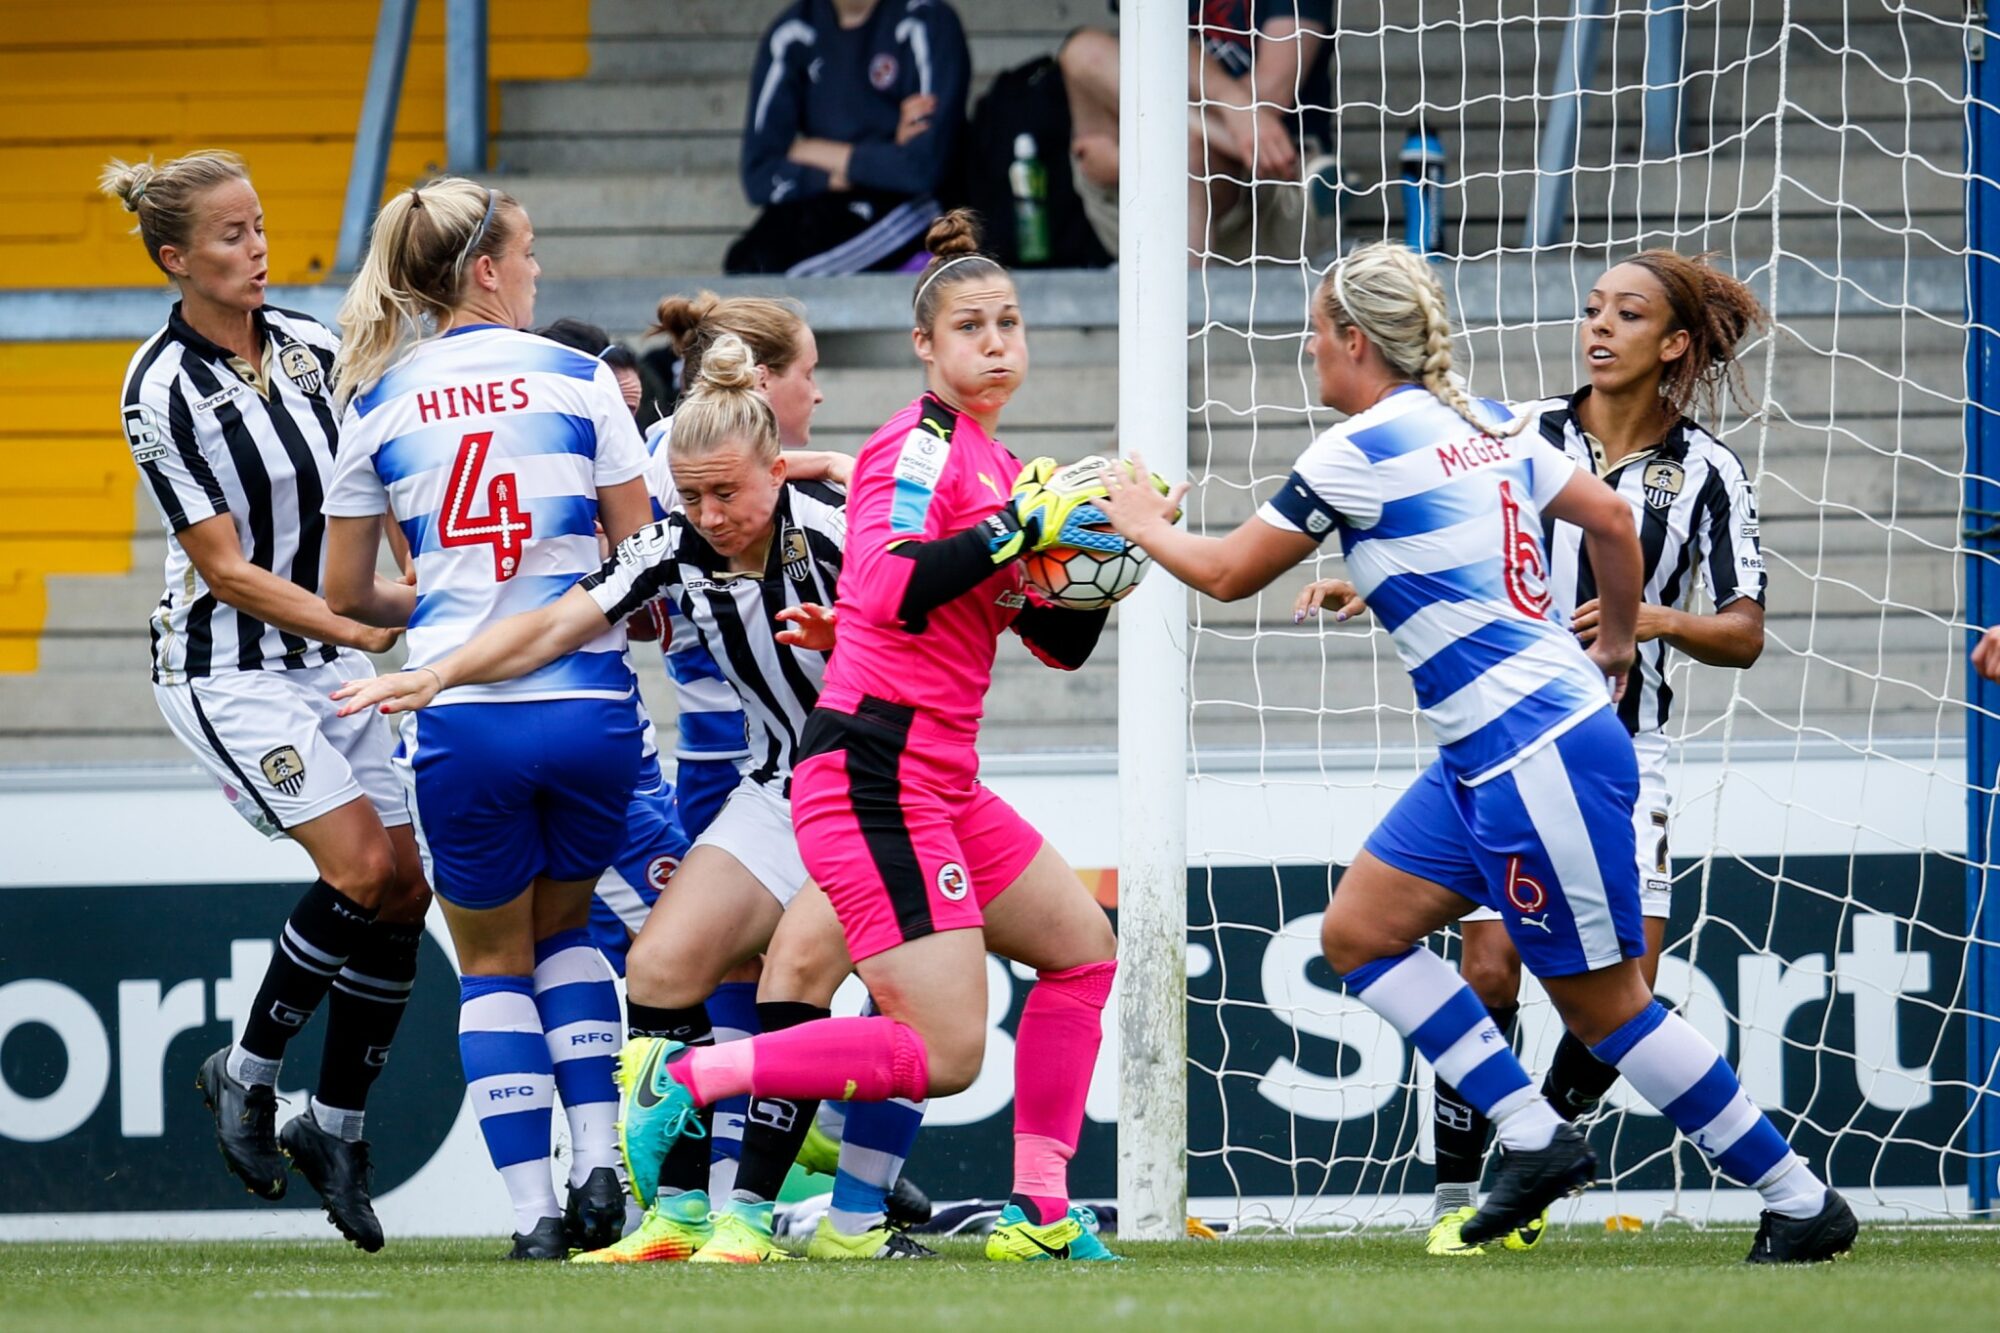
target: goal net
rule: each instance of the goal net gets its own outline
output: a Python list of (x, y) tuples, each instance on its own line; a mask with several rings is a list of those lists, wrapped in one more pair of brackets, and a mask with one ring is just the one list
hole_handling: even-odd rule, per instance
[[(1967, 347), (1967, 69), (1978, 26), (1953, 0), (1339, 0), (1325, 88), (1302, 75), (1259, 106), (1302, 140), (1295, 165), (1244, 164), (1239, 100), (1204, 61), (1190, 174), (1215, 200), (1189, 279), (1189, 526), (1219, 536), (1244, 521), (1333, 414), (1318, 404), (1306, 339), (1308, 293), (1332, 255), (1379, 237), (1429, 244), (1454, 309), (1457, 365), (1477, 393), (1516, 402), (1569, 392), (1586, 381), (1575, 338), (1580, 298), (1609, 263), (1650, 245), (1717, 254), (1772, 313), (1772, 330), (1740, 350), (1756, 414), (1729, 407), (1707, 425), (1741, 457), (1756, 485), (1769, 580), (1766, 650), (1748, 672), (1672, 662), (1673, 912), (1658, 990), (1740, 1067), (1747, 1087), (1804, 1154), (1864, 1211), (1922, 1220), (1991, 1208), (1997, 1145), (1979, 1131), (1991, 1061), (1996, 949), (1972, 943), (1968, 813), (1993, 782), (1967, 783), (1969, 566), (1996, 517), (1966, 506)], [(1331, 1227), (1428, 1221), (1430, 1070), (1394, 1031), (1344, 992), (1318, 953), (1318, 916), (1364, 835), (1430, 758), (1429, 739), (1388, 638), (1371, 622), (1293, 621), (1303, 567), (1258, 598), (1229, 606), (1189, 596), (1188, 1183), (1191, 1211), (1246, 1226)], [(1591, 1128), (1601, 1182), (1566, 1218), (1743, 1219), (1757, 1208), (1621, 1083)], [(1519, 1041), (1531, 1072), (1545, 1071), (1560, 1025), (1529, 979)], [(1159, 177), (1125, 181), (1129, 197), (1183, 188)], [(1281, 59), (1286, 39), (1266, 36), (1258, 61)], [(1343, 572), (1331, 542), (1316, 572)]]

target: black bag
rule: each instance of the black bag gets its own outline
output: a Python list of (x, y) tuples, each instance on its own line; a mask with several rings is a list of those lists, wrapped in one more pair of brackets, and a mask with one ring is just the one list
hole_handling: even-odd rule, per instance
[(1108, 266), (1113, 260), (1093, 232), (1073, 183), (1070, 161), (1071, 122), (1061, 72), (1055, 58), (1043, 56), (1001, 73), (975, 105), (959, 157), (958, 202), (980, 214), (985, 248), (1010, 267), (1020, 266), (1012, 194), (1008, 178), (1018, 134), (1032, 134), (1047, 180), (1046, 203), (1050, 256), (1047, 263), (1036, 267), (1071, 268)]

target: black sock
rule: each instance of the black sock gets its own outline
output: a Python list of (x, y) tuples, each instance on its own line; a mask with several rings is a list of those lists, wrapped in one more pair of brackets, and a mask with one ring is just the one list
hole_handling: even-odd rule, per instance
[(392, 1042), (412, 992), (423, 928), (420, 923), (375, 922), (331, 984), (327, 1027), (317, 1099), (327, 1107), (353, 1111), (363, 1110), (370, 1088), (386, 1063)]
[(713, 1044), (713, 1034), (706, 1008), (700, 1005), (685, 1009), (650, 1005), (628, 1000), (627, 1007), (628, 1038), (653, 1037), (667, 1038), (691, 1046)]
[[(687, 1008), (648, 1005), (628, 1000), (628, 1035), (632, 1037), (663, 1037), (693, 1047), (713, 1045), (713, 1033), (705, 1006), (699, 1005)], [(658, 1187), (678, 1191), (708, 1188), (713, 1108), (703, 1106), (697, 1112), (704, 1132), (698, 1136), (691, 1133), (681, 1135), (669, 1149), (663, 1161)]]
[[(761, 1201), (775, 1200), (817, 1114), (819, 1102), (752, 1096), (746, 1118), (735, 1190)], [(761, 1032), (769, 1033), (830, 1016), (830, 1009), (799, 1002), (758, 1002), (757, 1013)]]
[(284, 927), (245, 1024), (240, 1043), (245, 1055), (273, 1061), (281, 1058), (290, 1039), (307, 1023), (350, 956), (366, 937), (377, 913), (350, 900), (323, 880), (316, 880), (298, 900)]
[(1616, 1069), (1598, 1059), (1580, 1039), (1565, 1030), (1542, 1086), (1542, 1093), (1565, 1120), (1575, 1121), (1595, 1108), (1619, 1077)]
[[(1436, 1182), (1440, 1187), (1457, 1186), (1475, 1191), (1482, 1172), (1485, 1153), (1491, 1127), (1488, 1118), (1464, 1100), (1453, 1086), (1440, 1078), (1434, 1084), (1434, 1129)], [(1518, 1005), (1489, 1008), (1489, 1012), (1505, 1041), (1512, 1045), (1518, 1017)]]

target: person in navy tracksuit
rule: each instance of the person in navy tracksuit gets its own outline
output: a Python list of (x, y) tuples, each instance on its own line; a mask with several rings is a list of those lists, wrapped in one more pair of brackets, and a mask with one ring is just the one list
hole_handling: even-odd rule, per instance
[(959, 16), (942, 0), (796, 0), (779, 15), (763, 37), (750, 85), (740, 169), (746, 196), (765, 210), (725, 255), (725, 272), (823, 275), (899, 268), (921, 250), (924, 231), (940, 212), (936, 198), (964, 124), (971, 61)]

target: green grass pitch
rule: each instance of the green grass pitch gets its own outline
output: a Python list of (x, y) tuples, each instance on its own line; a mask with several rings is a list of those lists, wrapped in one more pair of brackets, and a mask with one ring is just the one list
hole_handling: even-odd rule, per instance
[(1613, 1236), (1583, 1228), (1555, 1230), (1535, 1254), (1450, 1261), (1426, 1258), (1416, 1236), (1121, 1246), (1129, 1261), (1119, 1265), (988, 1265), (973, 1242), (950, 1242), (947, 1263), (796, 1264), (750, 1269), (658, 1265), (609, 1269), (497, 1263), (503, 1244), (492, 1240), (395, 1241), (378, 1257), (329, 1243), (0, 1244), (0, 1328), (194, 1330), (438, 1330), (655, 1333), (659, 1330), (1049, 1330), (1217, 1328), (1246, 1333), (1315, 1329), (1757, 1330), (1769, 1333), (1821, 1333), (1850, 1328), (1892, 1333), (2000, 1329), (2000, 1228), (1864, 1229), (1859, 1253), (1838, 1265), (1808, 1270), (1750, 1269), (1739, 1263), (1751, 1236), (1745, 1228)]

